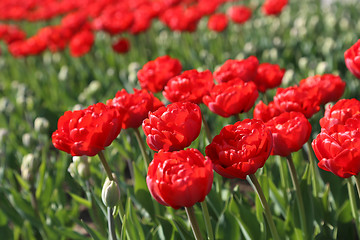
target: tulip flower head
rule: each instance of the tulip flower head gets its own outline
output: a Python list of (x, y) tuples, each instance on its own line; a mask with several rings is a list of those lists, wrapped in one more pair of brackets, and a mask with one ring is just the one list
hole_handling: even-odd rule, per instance
[(245, 119), (234, 124), (226, 126), (221, 130), (219, 135), (215, 136), (210, 144), (206, 148), (205, 152), (212, 162), (213, 163), (213, 167), (216, 172), (224, 177), (231, 178), (238, 178), (245, 179), (247, 175), (253, 174), (264, 165), (272, 150), (273, 145), (271, 132), (262, 121), (253, 119)]
[(170, 206), (175, 209), (182, 207), (192, 207), (195, 203), (204, 201), (206, 195), (210, 192), (213, 180), (213, 173), (212, 164), (210, 160), (202, 155), (197, 149), (187, 149), (185, 150), (170, 152), (166, 152), (160, 151), (154, 155), (154, 158), (150, 164), (148, 170), (146, 181), (151, 194), (158, 203), (166, 206)]

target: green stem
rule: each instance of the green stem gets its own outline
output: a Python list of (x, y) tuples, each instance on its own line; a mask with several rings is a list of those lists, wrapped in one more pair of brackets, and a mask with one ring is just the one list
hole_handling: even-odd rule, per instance
[(319, 188), (320, 188), (318, 183), (317, 178), (319, 175), (318, 170), (316, 165), (315, 160), (311, 151), (312, 147), (311, 146), (311, 140), (309, 139), (307, 143), (308, 151), (308, 158), (309, 158), (312, 175), (313, 195), (314, 194), (315, 197), (318, 197), (319, 192)]
[(114, 223), (114, 219), (112, 213), (112, 209), (109, 207), (107, 207), (107, 216), (109, 232), (109, 240), (115, 240), (117, 239), (115, 231)]
[(206, 135), (209, 142), (210, 144), (212, 141), (212, 136), (210, 131), (209, 126), (203, 115), (202, 116), (202, 120)]
[(356, 227), (357, 235), (360, 236), (360, 227), (358, 211), (355, 197), (355, 193), (353, 187), (353, 185), (350, 177), (349, 179), (348, 177), (347, 181), (348, 191), (351, 208), (352, 214), (355, 221)]
[(236, 114), (234, 115), (236, 120), (237, 121), (241, 121), (241, 119), (240, 114)]
[(359, 200), (360, 198), (360, 172), (359, 174), (355, 176), (356, 185), (358, 194), (359, 196)]
[(142, 138), (141, 137), (139, 130), (136, 128), (134, 129), (135, 135), (135, 136), (139, 145), (143, 158), (144, 159), (145, 169), (147, 169), (150, 163), (150, 161), (149, 157), (146, 152), (146, 149), (145, 144)]
[(102, 151), (101, 150), (98, 154), (99, 157), (104, 168), (109, 179), (109, 180), (114, 181), (114, 178), (111, 171), (109, 166)]
[(308, 239), (308, 235), (306, 221), (305, 214), (305, 210), (303, 202), (303, 200), (297, 174), (295, 168), (291, 155), (291, 154), (286, 157), (290, 173), (293, 184), (295, 188), (296, 195), (298, 204), (298, 208), (300, 215), (301, 226), (302, 226), (304, 237), (305, 235), (305, 239)]
[(273, 220), (271, 212), (265, 197), (261, 187), (255, 175), (254, 174), (250, 174), (249, 176), (253, 185), (254, 189), (256, 192), (258, 196), (263, 207), (265, 216), (269, 225), (270, 230), (274, 240), (280, 240), (278, 233)]
[(214, 240), (214, 236), (212, 227), (211, 222), (207, 205), (206, 201), (205, 199), (202, 203), (201, 201), (202, 211), (203, 209), (204, 218), (206, 226), (208, 236), (208, 240)]
[(197, 221), (196, 218), (193, 206), (189, 207), (185, 207), (185, 210), (190, 221), (192, 230), (196, 240), (203, 240), (202, 236), (201, 235), (200, 229)]

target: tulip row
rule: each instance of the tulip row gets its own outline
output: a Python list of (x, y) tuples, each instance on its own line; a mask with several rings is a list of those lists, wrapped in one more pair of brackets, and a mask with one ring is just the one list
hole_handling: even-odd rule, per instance
[[(153, 19), (158, 18), (173, 31), (195, 31), (200, 19), (207, 15), (213, 14), (218, 8), (229, 0), (203, 1), (148, 1), (122, 1), (124, 2), (99, 0), (90, 2), (84, 1), (73, 3), (67, 1), (50, 1), (46, 4), (29, 1), (21, 4), (5, 1), (0, 4), (0, 9), (8, 9), (0, 15), (0, 19), (13, 20), (47, 20), (62, 14), (66, 14), (61, 20), (61, 24), (54, 26), (47, 26), (41, 29), (33, 36), (26, 38), (25, 33), (12, 25), (0, 25), (0, 38), (8, 44), (9, 51), (13, 56), (20, 57), (39, 54), (48, 49), (53, 52), (60, 51), (69, 45), (72, 56), (79, 57), (89, 52), (94, 43), (94, 31), (104, 31), (112, 35), (128, 32), (132, 34), (138, 34), (146, 31), (151, 25)], [(244, 6), (232, 6), (228, 12), (229, 18), (235, 22), (241, 24), (247, 21), (251, 16), (253, 10)], [(287, 0), (278, 1), (268, 0), (263, 5), (263, 12), (267, 15), (278, 15), (287, 4)], [(209, 29), (216, 31), (223, 31), (227, 26), (227, 18), (226, 14), (213, 15), (209, 20)], [(119, 53), (125, 53), (129, 51), (130, 43), (126, 38), (119, 38), (112, 46), (113, 50)]]

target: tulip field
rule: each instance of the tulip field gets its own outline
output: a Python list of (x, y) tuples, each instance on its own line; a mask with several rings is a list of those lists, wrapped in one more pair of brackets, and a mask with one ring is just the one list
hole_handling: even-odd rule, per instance
[(356, 0), (142, 0), (0, 0), (0, 239), (41, 239), (82, 240), (86, 239), (175, 240), (202, 239), (291, 240), (360, 239), (360, 2)]

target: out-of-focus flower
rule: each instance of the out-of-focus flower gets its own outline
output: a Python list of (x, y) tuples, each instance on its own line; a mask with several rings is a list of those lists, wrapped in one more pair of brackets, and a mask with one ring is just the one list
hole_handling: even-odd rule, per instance
[(117, 108), (111, 107), (102, 103), (98, 103), (83, 110), (71, 111), (64, 112), (66, 113), (58, 119), (58, 128), (52, 135), (52, 142), (57, 149), (64, 151), (74, 156), (83, 156), (81, 155), (93, 156), (111, 144), (113, 140), (117, 137), (121, 130), (122, 120), (122, 116)]
[(321, 105), (323, 105), (329, 102), (336, 101), (343, 95), (345, 89), (346, 83), (338, 76), (331, 74), (325, 74), (323, 75), (317, 75), (309, 77), (300, 81), (300, 87), (305, 88), (318, 88), (321, 100)]
[(118, 53), (127, 53), (129, 51), (130, 47), (130, 43), (128, 39), (126, 38), (120, 38), (119, 40), (115, 42), (112, 46), (113, 50)]
[(225, 62), (221, 67), (214, 72), (214, 76), (218, 83), (230, 81), (235, 78), (239, 78), (246, 82), (251, 81), (254, 79), (257, 73), (257, 68), (259, 64), (259, 63), (258, 59), (254, 56), (250, 56), (249, 58), (242, 60), (236, 60), (230, 59)]
[(162, 151), (155, 153), (153, 161), (150, 163), (146, 180), (150, 192), (154, 199), (163, 205), (177, 209), (181, 207), (192, 207), (195, 203), (204, 201), (206, 195), (210, 192), (213, 180), (213, 175), (212, 164), (210, 160), (202, 155), (197, 149), (187, 149), (174, 152), (164, 152)]
[(320, 101), (321, 101), (318, 88), (309, 88), (305, 89), (297, 86), (293, 86), (286, 88), (278, 88), (275, 96), (274, 97), (274, 105), (282, 112), (288, 112), (293, 111), (300, 112), (304, 114), (306, 118), (310, 118), (312, 115), (320, 110)]
[(320, 124), (321, 128), (324, 128), (328, 130), (333, 126), (337, 124), (345, 124), (346, 120), (350, 118), (357, 115), (360, 115), (360, 101), (359, 101), (355, 99), (341, 99), (334, 105), (333, 106), (329, 105), (325, 111), (324, 117), (320, 119)]
[(167, 83), (164, 89), (163, 93), (164, 97), (168, 99), (171, 102), (175, 102), (186, 101), (198, 104), (202, 102), (202, 97), (210, 91), (214, 84), (212, 72), (208, 70), (202, 72), (198, 72), (198, 71), (194, 69), (192, 70), (184, 71), (183, 73), (170, 79)]
[(202, 16), (202, 12), (198, 10), (196, 6), (193, 6), (185, 8), (182, 6), (178, 5), (173, 7), (169, 8), (160, 16), (160, 20), (172, 30), (175, 31), (187, 31), (191, 32), (195, 31), (198, 23)]
[(300, 150), (303, 145), (307, 142), (310, 136), (312, 128), (309, 122), (302, 113), (298, 112), (285, 112), (273, 118), (264, 124), (270, 129), (273, 137), (273, 148), (272, 155), (279, 155), (285, 157), (289, 155), (293, 152)]
[(264, 4), (262, 6), (262, 12), (266, 15), (276, 15), (280, 14), (284, 7), (288, 4), (288, 0), (265, 0)]
[(344, 52), (345, 63), (348, 69), (356, 78), (360, 79), (360, 38), (357, 42)]
[(37, 117), (34, 122), (34, 127), (35, 131), (39, 132), (40, 133), (46, 133), (48, 131), (49, 127), (49, 122), (46, 118), (42, 117)]
[(147, 143), (150, 148), (155, 151), (163, 150), (166, 151), (174, 151), (181, 150), (189, 146), (197, 138), (200, 133), (202, 118), (200, 109), (198, 105), (188, 102), (178, 102), (169, 105), (166, 107), (162, 107), (153, 112), (149, 112), (148, 118), (143, 121), (142, 127), (145, 134)]
[(89, 52), (94, 42), (94, 36), (91, 30), (82, 30), (73, 36), (70, 41), (70, 52), (72, 56), (77, 57), (83, 56), (85, 54)]
[(279, 65), (267, 63), (263, 63), (258, 66), (256, 76), (253, 81), (254, 81), (257, 87), (258, 91), (263, 92), (263, 93), (268, 89), (269, 89), (277, 87), (281, 84), (285, 71), (285, 69), (280, 69)]
[(203, 99), (204, 104), (208, 106), (211, 111), (223, 117), (229, 117), (236, 114), (247, 112), (251, 109), (255, 102), (258, 96), (258, 92), (256, 86), (253, 82), (244, 82), (239, 79), (233, 79), (233, 80), (215, 85), (208, 95), (204, 96)]
[(143, 90), (133, 89), (135, 93), (130, 94), (124, 89), (120, 90), (122, 91), (118, 91), (113, 99), (109, 99), (106, 104), (110, 106), (113, 106), (117, 108), (122, 112), (123, 116), (122, 127), (123, 129), (132, 128), (136, 128), (140, 127), (144, 119), (147, 118), (149, 111), (154, 111), (164, 105), (160, 100), (153, 96), (153, 94), (144, 89)]
[(273, 143), (272, 142), (272, 136), (270, 131), (262, 121), (253, 119), (245, 119), (234, 124), (226, 126), (221, 130), (219, 135), (215, 136), (210, 144), (205, 148), (206, 156), (208, 156), (213, 163), (213, 167), (216, 172), (221, 175), (228, 178), (238, 178), (245, 179), (247, 175), (255, 173), (259, 168), (263, 167), (271, 152)]
[(141, 88), (146, 89), (152, 92), (157, 92), (162, 91), (165, 86), (170, 79), (175, 76), (181, 73), (182, 67), (180, 61), (176, 59), (166, 55), (156, 58), (155, 60), (147, 62), (143, 67), (143, 68), (138, 71), (137, 76), (140, 83)]
[(227, 28), (228, 24), (228, 20), (226, 15), (222, 13), (218, 13), (210, 16), (208, 21), (207, 25), (209, 29), (217, 32), (221, 32), (225, 30)]
[(227, 13), (231, 20), (236, 23), (241, 24), (245, 23), (245, 22), (251, 18), (252, 14), (252, 10), (249, 8), (245, 6), (237, 5), (239, 6), (233, 6), (228, 9)]

